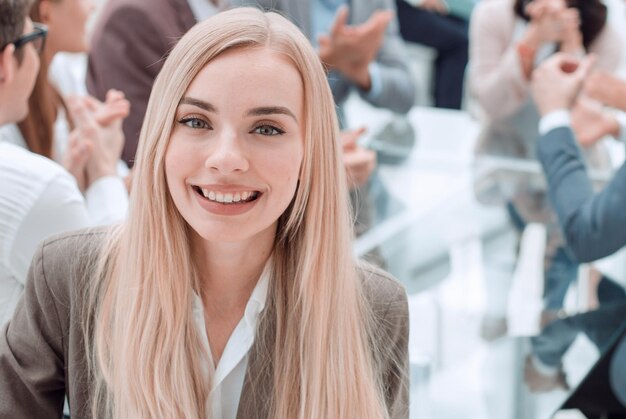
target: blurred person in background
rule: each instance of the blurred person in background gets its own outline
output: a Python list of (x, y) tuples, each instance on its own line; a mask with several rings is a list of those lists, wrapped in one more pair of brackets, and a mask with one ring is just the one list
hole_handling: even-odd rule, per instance
[[(594, 57), (582, 59), (561, 52), (547, 60), (533, 73), (532, 90), (541, 118), (539, 129), (541, 135), (537, 144), (537, 151), (548, 181), (550, 200), (556, 212), (569, 249), (579, 262), (590, 262), (610, 255), (626, 246), (626, 162), (622, 165), (602, 191), (595, 193), (580, 146), (581, 137), (589, 144), (609, 134), (626, 143), (626, 120), (621, 112), (618, 117), (591, 103), (590, 97), (604, 100), (605, 104), (626, 111), (620, 92), (626, 92), (626, 82), (611, 76), (591, 73), (594, 62)], [(601, 282), (596, 292), (600, 306), (595, 310), (550, 322), (540, 335), (532, 339), (533, 354), (526, 362), (525, 377), (532, 389), (545, 390), (553, 389), (562, 375), (561, 359), (580, 331), (584, 332), (602, 352), (611, 341), (612, 336), (626, 321), (626, 292), (622, 289), (609, 289)], [(613, 390), (626, 400), (624, 377), (620, 377), (621, 386), (613, 386)], [(608, 81), (615, 90), (611, 92), (597, 86), (600, 78)], [(626, 362), (624, 353), (612, 361), (614, 368)]]
[[(479, 168), (482, 157), (490, 156), (534, 160), (539, 121), (540, 117), (530, 91), (531, 76), (535, 67), (557, 51), (581, 57), (590, 52), (597, 56), (596, 69), (612, 74), (618, 66), (623, 49), (619, 35), (607, 25), (607, 7), (598, 0), (493, 0), (478, 3), (472, 16), (470, 28), (470, 59), (469, 76), (471, 93), (483, 112), (484, 126), (476, 152)], [(566, 248), (555, 216), (549, 205), (544, 186), (533, 181), (531, 177), (521, 174), (500, 178), (478, 181), (476, 188), (478, 198), (482, 203), (505, 203), (514, 226), (521, 231), (527, 223), (536, 222), (546, 225), (547, 241), (544, 265), (544, 309), (540, 322), (542, 326), (557, 316), (563, 305), (563, 300), (571, 281), (577, 277), (577, 263), (570, 251)], [(610, 161), (603, 149), (590, 145), (585, 153), (591, 166), (597, 169), (609, 169)]]
[[(406, 41), (423, 45), (435, 49), (437, 53), (434, 68), (434, 103), (437, 108), (461, 109), (463, 98), (465, 71), (468, 60), (469, 38), (469, 19), (474, 5), (479, 0), (466, 0), (450, 3), (443, 0), (396, 0), (400, 32)], [(457, 8), (451, 8), (452, 4)]]
[[(55, 162), (8, 142), (0, 142), (0, 324), (4, 324), (11, 315), (24, 287), (27, 271), (37, 245), (49, 235), (92, 225), (103, 219), (94, 219), (98, 207), (110, 207), (109, 195), (97, 196), (91, 203), (95, 208), (89, 210), (73, 176)], [(0, 126), (19, 122), (28, 115), (28, 100), (36, 80), (40, 64), (39, 54), (43, 52), (47, 31), (45, 25), (33, 24), (27, 15), (32, 2), (23, 0), (0, 0)], [(86, 144), (94, 144), (98, 139), (91, 136), (100, 132), (88, 112), (79, 107), (75, 112), (83, 124), (86, 135), (82, 136)], [(100, 158), (90, 168), (90, 177), (95, 182), (115, 169), (117, 158), (107, 164), (106, 158)], [(118, 154), (122, 144), (118, 141)]]
[(29, 100), (29, 112), (26, 118), (18, 124), (7, 125), (0, 130), (0, 141), (7, 141), (59, 162), (76, 177), (80, 189), (84, 192), (95, 222), (104, 224), (124, 218), (127, 206), (127, 191), (123, 181), (114, 170), (109, 175), (94, 177), (93, 172), (101, 172), (96, 166), (110, 166), (119, 159), (120, 147), (124, 141), (121, 126), (123, 118), (128, 115), (129, 104), (120, 91), (109, 91), (104, 104), (90, 97), (63, 97), (50, 77), (48, 70), (54, 56), (59, 52), (75, 53), (89, 51), (86, 30), (87, 18), (95, 8), (91, 0), (35, 0), (30, 12), (31, 19), (45, 24), (48, 31), (46, 42), (43, 47), (41, 65), (35, 86)]

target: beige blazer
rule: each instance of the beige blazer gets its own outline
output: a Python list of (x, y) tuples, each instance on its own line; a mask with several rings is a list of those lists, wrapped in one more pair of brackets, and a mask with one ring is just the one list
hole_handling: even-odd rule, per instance
[[(86, 376), (86, 361), (80, 324), (85, 313), (81, 293), (83, 286), (91, 277), (89, 266), (100, 248), (106, 229), (92, 229), (52, 237), (44, 242), (35, 254), (29, 273), (25, 292), (13, 317), (0, 336), (0, 418), (58, 418), (62, 416), (64, 397), (68, 397), (72, 419), (91, 418), (89, 401), (91, 385)], [(399, 283), (388, 275), (367, 265), (363, 265), (359, 269), (368, 300), (380, 320), (376, 343), (378, 347), (390, 349), (396, 358), (403, 360), (399, 366), (389, 360), (379, 372), (384, 380), (388, 410), (392, 419), (408, 418), (408, 309), (405, 291)], [(256, 334), (263, 334), (264, 339), (256, 339), (251, 351), (240, 402), (237, 419), (268, 418), (267, 406), (272, 394), (273, 370), (270, 356), (273, 348), (256, 344), (260, 341), (272, 342), (273, 330), (258, 330)], [(111, 348), (114, 352), (125, 348)]]

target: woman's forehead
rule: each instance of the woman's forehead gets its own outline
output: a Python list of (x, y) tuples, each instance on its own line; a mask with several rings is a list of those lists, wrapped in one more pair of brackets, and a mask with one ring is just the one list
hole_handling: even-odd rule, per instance
[(304, 95), (302, 79), (298, 70), (295, 65), (286, 55), (268, 47), (259, 47), (255, 48), (238, 48), (222, 53), (203, 67), (196, 76), (184, 96), (212, 102), (239, 102), (243, 101), (262, 102), (272, 101), (281, 103), (281, 106), (291, 106), (297, 114), (302, 112)]

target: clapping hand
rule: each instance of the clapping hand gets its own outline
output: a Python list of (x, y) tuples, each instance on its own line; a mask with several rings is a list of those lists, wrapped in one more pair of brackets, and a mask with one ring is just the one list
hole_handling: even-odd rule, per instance
[(582, 36), (580, 29), (580, 15), (578, 9), (569, 6), (562, 0), (536, 0), (527, 5), (525, 10), (530, 19), (529, 29), (532, 33), (531, 37), (535, 43), (534, 47), (537, 48), (545, 43), (554, 42), (560, 43), (560, 50), (564, 52), (577, 53), (583, 51)]
[(570, 109), (575, 102), (582, 87), (584, 81), (593, 66), (595, 62), (595, 56), (591, 55), (586, 57), (581, 60), (569, 54), (563, 53), (557, 53), (552, 56), (533, 72), (531, 85), (533, 97), (539, 111), (542, 116), (559, 109)]
[(375, 58), (382, 44), (387, 26), (393, 18), (394, 14), (391, 10), (377, 11), (364, 23), (352, 26), (347, 24), (348, 10), (347, 6), (342, 6), (338, 11), (330, 33), (319, 37), (319, 55), (323, 63), (330, 68), (338, 71), (354, 82), (361, 89), (367, 91), (371, 88), (371, 81), (368, 66)]
[(125, 99), (123, 93), (111, 89), (107, 94), (105, 102), (101, 102), (91, 97), (71, 97), (67, 99), (68, 107), (76, 127), (72, 133), (73, 141), (82, 143), (82, 147), (90, 150), (90, 156), (85, 165), (86, 178), (85, 182), (86, 188), (97, 179), (104, 176), (115, 176), (117, 164), (120, 157), (124, 142), (124, 138), (122, 130), (122, 121), (128, 115), (130, 108), (129, 102)]
[(626, 112), (626, 81), (607, 73), (599, 72), (594, 72), (585, 80), (584, 89), (585, 94), (607, 106), (618, 109)]
[(576, 103), (572, 110), (571, 117), (572, 128), (580, 145), (584, 147), (589, 147), (608, 135), (617, 136), (620, 129), (619, 124), (615, 117), (606, 111), (601, 103), (584, 96), (581, 96)]
[(363, 126), (356, 130), (346, 130), (342, 131), (340, 137), (343, 147), (343, 160), (349, 187), (352, 189), (364, 185), (368, 180), (376, 165), (376, 155), (373, 151), (360, 146), (357, 143), (358, 138), (364, 134), (366, 130)]

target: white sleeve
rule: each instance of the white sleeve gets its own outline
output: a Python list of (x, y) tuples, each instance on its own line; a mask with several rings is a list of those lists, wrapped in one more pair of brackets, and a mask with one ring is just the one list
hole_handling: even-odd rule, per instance
[(58, 233), (89, 227), (90, 221), (84, 200), (73, 178), (64, 174), (55, 177), (45, 189), (22, 221), (16, 232), (16, 236), (11, 251), (11, 258), (15, 275), (18, 280), (23, 281), (26, 277), (34, 253), (39, 243), (51, 235)]
[(539, 131), (540, 135), (545, 135), (552, 130), (558, 128), (563, 127), (567, 127), (571, 126), (571, 119), (569, 111), (565, 109), (560, 109), (549, 113), (542, 117), (539, 124)]
[(617, 138), (619, 140), (623, 142), (624, 143), (626, 143), (626, 113), (625, 113), (621, 111), (616, 111), (615, 116), (619, 124), (620, 130), (619, 134)]
[(85, 197), (87, 204), (87, 209), (91, 222), (93, 226), (110, 224), (121, 221), (126, 217), (128, 206), (128, 195), (126, 187), (122, 179), (117, 176), (105, 176), (92, 183), (85, 193)]

